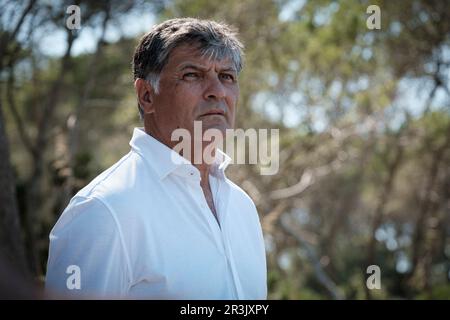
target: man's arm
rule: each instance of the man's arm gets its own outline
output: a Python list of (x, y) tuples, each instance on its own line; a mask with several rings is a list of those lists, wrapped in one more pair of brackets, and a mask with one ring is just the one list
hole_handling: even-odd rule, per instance
[(66, 296), (80, 296), (89, 298), (104, 297), (119, 298), (125, 295), (130, 281), (130, 275), (127, 262), (128, 258), (124, 246), (120, 229), (113, 214), (101, 200), (95, 198), (75, 197), (63, 213), (50, 234), (50, 244), (46, 280), (46, 290), (51, 294)]

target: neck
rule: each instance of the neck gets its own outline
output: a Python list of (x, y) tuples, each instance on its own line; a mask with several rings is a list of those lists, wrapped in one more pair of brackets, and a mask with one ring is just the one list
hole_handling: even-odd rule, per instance
[[(202, 188), (204, 188), (209, 186), (209, 175), (211, 167), (212, 164), (210, 163), (211, 159), (207, 159), (203, 158), (205, 149), (209, 144), (210, 143), (204, 143), (198, 146), (195, 146), (193, 141), (192, 145), (192, 149), (190, 149), (195, 151), (191, 154), (191, 159), (187, 159), (199, 170), (201, 178), (201, 180), (200, 185), (201, 183)], [(194, 156), (196, 151), (201, 151), (202, 156), (201, 159), (201, 163), (195, 163), (194, 158), (195, 160)], [(215, 147), (212, 151), (212, 155), (211, 155), (214, 159), (216, 150)], [(198, 147), (198, 150), (194, 149)]]
[(165, 145), (172, 149), (173, 149), (175, 143), (170, 140), (170, 135), (169, 137), (165, 136), (161, 130), (156, 126), (154, 124), (154, 120), (153, 118), (149, 116), (145, 116), (144, 119), (144, 131), (151, 136)]
[(200, 164), (194, 165), (200, 172), (201, 179), (200, 184), (202, 188), (205, 188), (209, 186), (209, 179), (210, 165), (206, 164), (202, 163), (204, 164)]

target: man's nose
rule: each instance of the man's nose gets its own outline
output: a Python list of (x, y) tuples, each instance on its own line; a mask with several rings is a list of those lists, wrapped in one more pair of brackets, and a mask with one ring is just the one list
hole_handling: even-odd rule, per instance
[(226, 94), (224, 84), (219, 80), (218, 76), (214, 76), (216, 77), (210, 77), (208, 80), (208, 84), (204, 93), (204, 98), (207, 100), (219, 100), (225, 98)]

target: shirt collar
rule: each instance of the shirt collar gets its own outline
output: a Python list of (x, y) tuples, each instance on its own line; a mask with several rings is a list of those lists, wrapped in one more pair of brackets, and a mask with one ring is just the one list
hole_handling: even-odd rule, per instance
[[(132, 149), (143, 156), (143, 157), (156, 172), (160, 180), (175, 172), (187, 177), (200, 179), (200, 171), (189, 161), (167, 146), (145, 132), (143, 127), (134, 129), (130, 145)], [(231, 158), (221, 150), (217, 148), (214, 163), (212, 164), (210, 173), (215, 176), (224, 179), (225, 177), (225, 170), (231, 162)]]

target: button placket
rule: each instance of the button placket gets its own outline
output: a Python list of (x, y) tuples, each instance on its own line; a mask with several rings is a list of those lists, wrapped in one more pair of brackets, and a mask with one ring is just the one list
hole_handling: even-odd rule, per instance
[(211, 232), (215, 241), (217, 247), (221, 253), (225, 258), (225, 249), (221, 235), (220, 229), (215, 218), (213, 213), (210, 209), (207, 203), (201, 187), (198, 181), (193, 186), (194, 191), (194, 195), (204, 216), (207, 220), (208, 225)]
[[(192, 187), (194, 192), (194, 196), (198, 202), (201, 210), (207, 220), (209, 227), (215, 241), (217, 247), (223, 256), (227, 265), (228, 270), (229, 270), (235, 293), (238, 300), (243, 298), (242, 290), (240, 282), (228, 239), (226, 235), (226, 226), (227, 214), (230, 192), (230, 187), (218, 179), (212, 183), (216, 185), (216, 196), (214, 200), (218, 217), (220, 224), (220, 228), (215, 218), (213, 213), (210, 209), (207, 203), (199, 180), (192, 181)], [(221, 199), (219, 200), (219, 193)]]
[(230, 245), (227, 235), (227, 225), (226, 221), (228, 221), (228, 209), (230, 193), (230, 186), (226, 182), (226, 180), (217, 180), (218, 185), (217, 188), (217, 192), (221, 194), (221, 201), (218, 201), (218, 206), (221, 213), (221, 227), (220, 231), (221, 237), (221, 241), (224, 248), (226, 258), (233, 282), (237, 299), (243, 299), (242, 289), (235, 264)]

